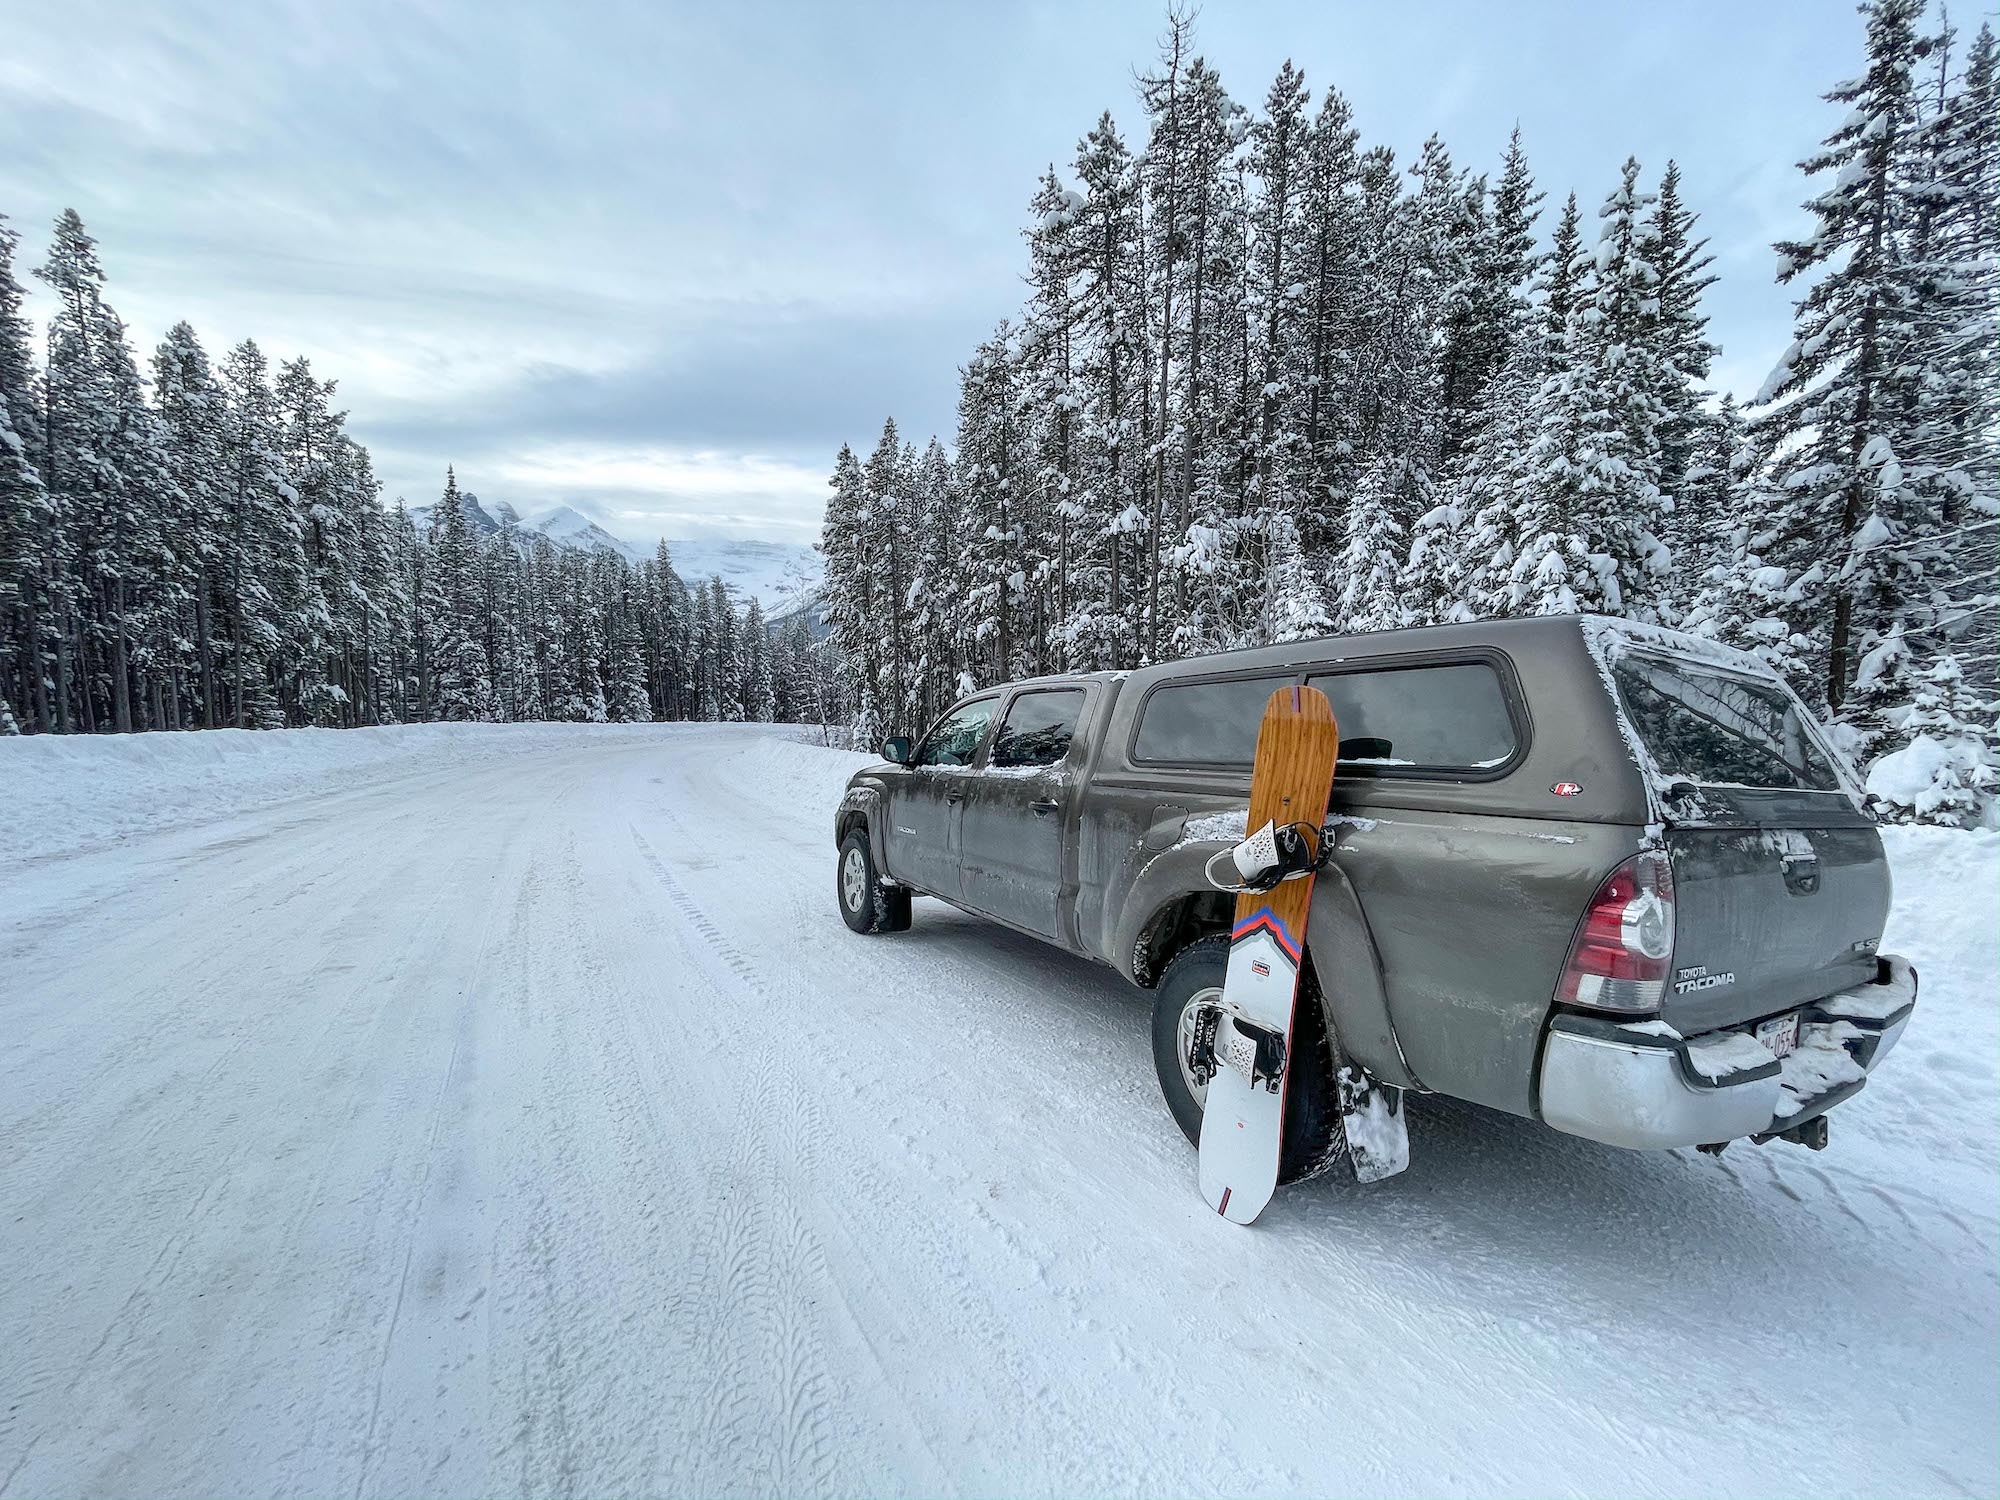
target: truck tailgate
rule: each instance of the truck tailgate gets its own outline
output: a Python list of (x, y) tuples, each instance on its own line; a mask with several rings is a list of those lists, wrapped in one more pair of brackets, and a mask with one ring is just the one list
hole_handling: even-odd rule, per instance
[(1776, 677), (1742, 665), (1634, 646), (1616, 653), (1607, 664), (1627, 729), (1656, 793), (1673, 872), (1676, 932), (1663, 1018), (1686, 1036), (1771, 1015), (1871, 979), (1891, 894), (1881, 841), (1814, 720)]
[(1676, 939), (1663, 1018), (1686, 1036), (1774, 1014), (1873, 978), (1877, 945), (1886, 917), (1891, 887), (1880, 840), (1873, 827), (1674, 827), (1666, 834), (1674, 871)]

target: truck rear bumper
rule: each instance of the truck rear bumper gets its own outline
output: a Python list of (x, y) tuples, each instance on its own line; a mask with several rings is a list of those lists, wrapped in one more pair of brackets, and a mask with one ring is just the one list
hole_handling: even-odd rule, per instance
[(1797, 1049), (1780, 1060), (1744, 1027), (1683, 1039), (1658, 1023), (1622, 1023), (1599, 1017), (1563, 1014), (1551, 1021), (1539, 1074), (1539, 1117), (1557, 1129), (1611, 1145), (1641, 1149), (1713, 1144), (1789, 1131), (1858, 1092), (1867, 1076), (1898, 1041), (1914, 1008), (1918, 977), (1906, 960), (1888, 955), (1879, 960), (1876, 981), (1819, 1000), (1801, 1012)]

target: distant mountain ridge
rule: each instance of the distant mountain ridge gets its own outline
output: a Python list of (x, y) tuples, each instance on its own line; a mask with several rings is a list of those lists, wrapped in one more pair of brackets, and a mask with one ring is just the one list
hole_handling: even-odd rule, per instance
[[(717, 575), (741, 600), (757, 599), (769, 614), (789, 613), (819, 587), (823, 559), (806, 544), (730, 538), (668, 539), (666, 543), (675, 571), (690, 585)], [(634, 564), (650, 559), (654, 551), (624, 541), (567, 503), (526, 521), (506, 500), (486, 504), (470, 493), (461, 493), (462, 506), (473, 531), (482, 538), (510, 529), (524, 537), (536, 533), (569, 550), (610, 553)], [(408, 514), (420, 530), (429, 526), (434, 506), (411, 507)]]

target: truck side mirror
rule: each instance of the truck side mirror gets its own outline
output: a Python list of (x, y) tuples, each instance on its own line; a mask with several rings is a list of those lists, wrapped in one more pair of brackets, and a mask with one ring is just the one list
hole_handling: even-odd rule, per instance
[(911, 756), (911, 741), (906, 737), (899, 737), (888, 738), (883, 744), (881, 753), (886, 761), (900, 765), (908, 764)]

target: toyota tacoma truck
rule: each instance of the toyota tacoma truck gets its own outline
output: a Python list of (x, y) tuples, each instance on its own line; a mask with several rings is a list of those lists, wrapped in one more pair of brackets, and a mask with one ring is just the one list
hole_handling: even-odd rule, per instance
[(1681, 633), (1595, 617), (1542, 617), (1418, 628), (1257, 648), (1120, 672), (1045, 677), (975, 692), (851, 779), (835, 816), (837, 898), (848, 927), (865, 934), (907, 929), (913, 894), (924, 893), (1114, 968), (1153, 995), (1152, 1048), (1165, 1102), (1190, 1140), (1198, 1140), (1203, 1094), (1187, 1063), (1198, 1018), (1220, 995), (1234, 897), (1208, 886), (1208, 859), (1241, 839), (1259, 714), (1276, 687), (1308, 683), (1330, 698), (1341, 730), (1326, 861), (1315, 884), (1287, 1095), (1285, 1177), (1306, 1175), (1341, 1153), (1335, 1058), (1384, 1088), (1450, 1095), (1620, 1148), (1721, 1147), (1740, 1138), (1824, 1146), (1827, 1111), (1858, 1092), (1909, 1023), (1918, 983), (1905, 960), (1879, 952), (1891, 881), (1877, 829), (1855, 778), (1798, 697), (1756, 659)]

